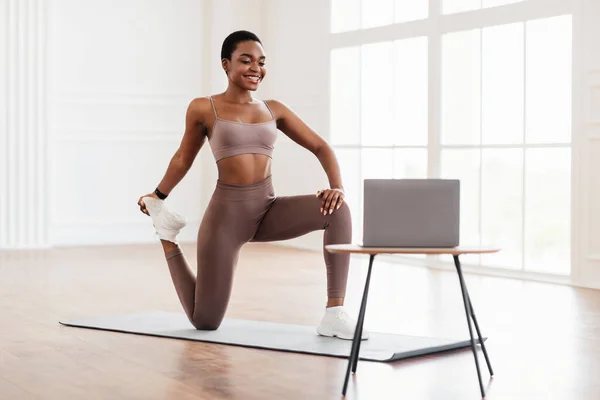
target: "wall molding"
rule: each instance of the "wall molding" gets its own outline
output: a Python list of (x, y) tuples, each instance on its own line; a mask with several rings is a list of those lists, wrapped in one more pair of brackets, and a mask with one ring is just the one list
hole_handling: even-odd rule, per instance
[[(124, 220), (122, 221), (57, 221), (52, 223), (52, 232), (51, 243), (52, 247), (69, 246), (94, 245), (115, 245), (149, 243), (158, 242), (159, 240), (155, 234), (150, 221), (142, 221)], [(187, 225), (178, 236), (178, 240), (182, 242), (194, 242), (197, 237), (198, 228), (200, 224), (199, 220), (189, 221)]]
[(179, 142), (182, 138), (183, 132), (165, 129), (149, 130), (142, 129), (138, 130), (126, 129), (122, 129), (105, 130), (85, 128), (86, 129), (56, 130), (51, 131), (53, 142), (58, 144), (77, 143), (87, 144), (100, 142), (121, 143), (125, 143), (134, 142), (142, 144), (145, 142)]
[(48, 240), (47, 201), (49, 192), (47, 183), (48, 147), (46, 125), (46, 4), (45, 0), (8, 0), (7, 5), (7, 88), (7, 133), (6, 138), (0, 149), (0, 159), (3, 163), (2, 170), (6, 171), (5, 180), (6, 185), (0, 196), (0, 248), (47, 247)]
[(103, 92), (99, 89), (98, 91), (88, 91), (65, 93), (58, 93), (53, 96), (52, 101), (59, 104), (112, 105), (178, 105), (189, 102), (196, 97), (191, 93), (152, 93), (130, 92)]

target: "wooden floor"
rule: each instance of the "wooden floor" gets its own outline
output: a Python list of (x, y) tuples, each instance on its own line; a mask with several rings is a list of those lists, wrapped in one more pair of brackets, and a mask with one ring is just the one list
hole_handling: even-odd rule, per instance
[[(159, 245), (127, 246), (0, 252), (0, 400), (27, 399), (339, 399), (346, 366), (344, 359), (296, 354), (65, 327), (58, 324), (57, 320), (155, 310), (181, 311)], [(490, 382), (481, 352), (482, 369), (489, 400), (511, 399), (600, 399), (600, 292), (514, 280), (468, 275), (466, 279), (483, 334), (489, 337), (487, 347), (496, 375)], [(255, 244), (243, 248), (227, 317), (317, 325), (322, 314), (325, 298), (325, 272), (320, 254)], [(368, 330), (403, 334), (469, 337), (456, 274), (376, 262), (365, 325)], [(472, 352), (468, 350), (392, 364), (359, 362), (357, 375), (351, 378), (347, 399), (480, 399)], [(356, 314), (368, 262), (366, 258), (353, 258), (346, 305)], [(195, 266), (193, 245), (183, 249)]]

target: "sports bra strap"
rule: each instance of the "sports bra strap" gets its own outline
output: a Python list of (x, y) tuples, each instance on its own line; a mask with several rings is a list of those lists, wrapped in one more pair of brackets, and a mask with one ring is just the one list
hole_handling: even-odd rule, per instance
[(268, 109), (271, 114), (274, 120), (275, 117), (271, 109), (267, 103), (267, 102), (263, 100), (264, 103)]
[(218, 118), (218, 117), (215, 106), (213, 101), (212, 96), (208, 96), (210, 100), (213, 110), (215, 117)]

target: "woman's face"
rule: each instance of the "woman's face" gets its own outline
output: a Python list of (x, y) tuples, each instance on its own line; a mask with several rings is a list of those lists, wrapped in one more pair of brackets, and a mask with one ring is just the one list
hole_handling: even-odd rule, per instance
[(265, 55), (261, 44), (251, 40), (238, 43), (236, 48), (231, 57), (231, 61), (224, 59), (222, 62), (223, 67), (228, 73), (229, 80), (237, 86), (243, 89), (253, 91), (257, 90), (260, 83), (264, 78), (266, 74), (265, 61)]

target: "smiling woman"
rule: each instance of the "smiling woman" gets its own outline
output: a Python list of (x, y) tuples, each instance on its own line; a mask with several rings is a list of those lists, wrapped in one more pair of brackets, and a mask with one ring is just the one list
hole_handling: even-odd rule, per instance
[[(232, 34), (226, 38), (222, 46), (221, 55), (222, 65), (225, 71), (231, 80), (239, 86), (248, 90), (256, 90), (260, 81), (265, 78), (266, 72), (265, 63), (266, 57), (262, 47), (262, 43), (256, 35), (250, 32), (244, 31), (239, 31)], [(257, 68), (250, 68), (255, 65)]]
[[(191, 101), (186, 114), (186, 128), (179, 148), (174, 155), (163, 178), (154, 192), (140, 197), (138, 204), (142, 212), (150, 216), (162, 244), (172, 279), (180, 301), (190, 321), (199, 330), (217, 330), (225, 315), (231, 292), (234, 273), (241, 247), (246, 243), (286, 240), (319, 230), (324, 230), (323, 247), (333, 244), (349, 244), (352, 237), (352, 223), (349, 208), (345, 201), (339, 165), (332, 148), (300, 118), (284, 104), (275, 100), (259, 101), (252, 96), (266, 76), (266, 56), (261, 42), (255, 34), (247, 31), (236, 31), (224, 40), (221, 53), (221, 64), (228, 78), (228, 86), (225, 92)], [(185, 218), (170, 210), (164, 200), (190, 169), (205, 140), (209, 141), (218, 169), (218, 181), (199, 228), (197, 248), (198, 273), (195, 277), (177, 242), (177, 234), (185, 225)], [(308, 195), (277, 197), (271, 179), (271, 162), (278, 129), (317, 157), (329, 179), (330, 187)], [(348, 316), (343, 306), (348, 275), (349, 255), (323, 251), (327, 274), (327, 306), (317, 331), (320, 335), (352, 340), (356, 322)], [(363, 339), (369, 336), (363, 331)]]

